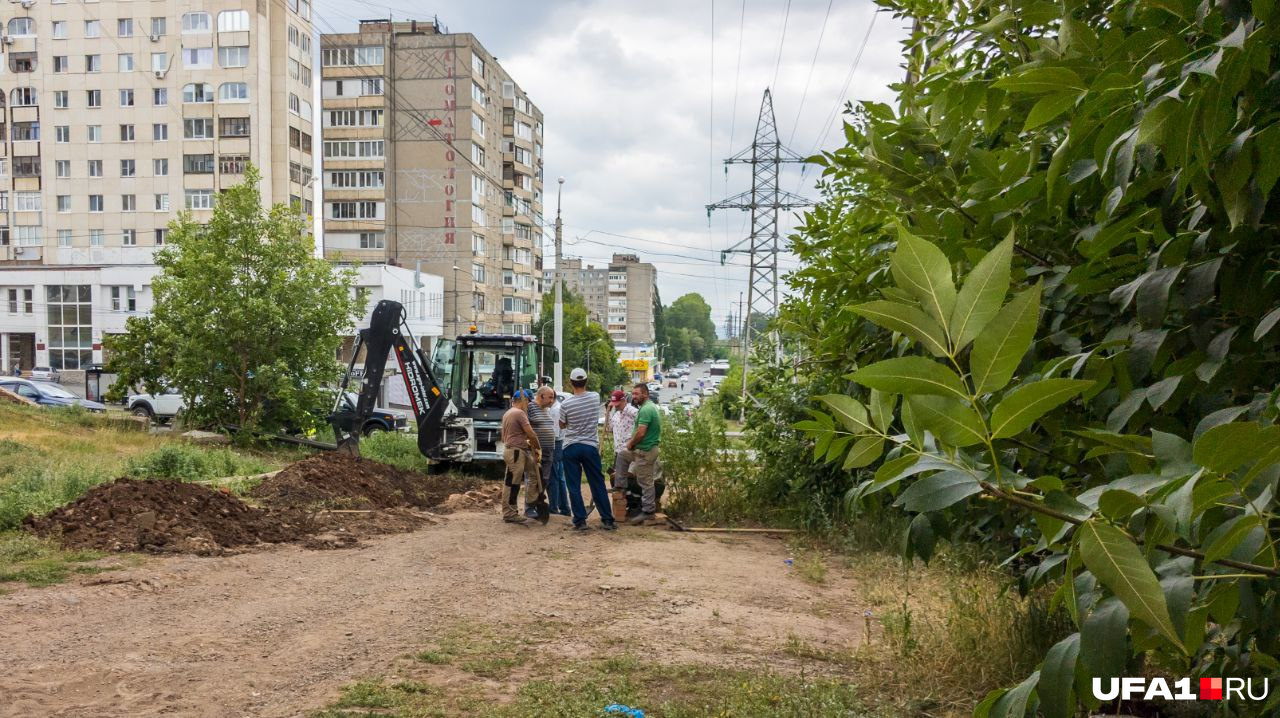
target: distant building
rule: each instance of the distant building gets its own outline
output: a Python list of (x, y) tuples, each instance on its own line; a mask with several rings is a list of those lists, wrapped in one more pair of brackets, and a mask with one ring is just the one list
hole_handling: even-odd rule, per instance
[[(564, 267), (558, 272), (568, 290), (582, 297), (587, 308), (588, 318), (604, 327), (615, 343), (652, 344), (655, 339), (655, 324), (653, 306), (656, 293), (656, 270), (654, 265), (640, 261), (638, 256), (633, 254), (614, 254), (608, 267), (598, 269), (591, 265), (583, 266), (581, 258), (563, 260)], [(557, 270), (544, 272), (546, 291), (553, 291)]]
[(463, 334), (472, 323), (483, 332), (528, 333), (541, 309), (543, 140), (542, 113), (472, 34), (448, 32), (433, 22), (362, 20), (357, 33), (321, 35), (321, 122), (323, 129), (324, 255), (331, 260), (396, 264), (408, 268), (420, 267), (445, 278), (445, 333)]

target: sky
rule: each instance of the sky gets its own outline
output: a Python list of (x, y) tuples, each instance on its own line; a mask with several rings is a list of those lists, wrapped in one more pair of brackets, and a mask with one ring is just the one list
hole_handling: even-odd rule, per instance
[[(700, 292), (712, 307), (712, 318), (720, 329), (746, 287), (748, 256), (733, 253), (721, 267), (720, 251), (740, 242), (750, 233), (747, 212), (717, 209), (709, 221), (705, 205), (750, 189), (750, 166), (737, 164), (726, 171), (722, 160), (751, 145), (765, 88), (771, 88), (779, 138), (801, 157), (840, 146), (841, 109), (847, 100), (891, 100), (889, 84), (902, 78), (900, 43), (906, 34), (902, 23), (866, 0), (477, 0), (415, 4), (405, 0), (317, 0), (315, 7), (320, 32), (354, 31), (358, 20), (391, 16), (396, 20), (437, 18), (450, 32), (472, 32), (545, 113), (545, 217), (549, 224), (555, 216), (556, 178), (563, 177), (564, 254), (601, 267), (616, 252), (634, 253), (657, 267), (658, 286), (664, 305), (689, 292)], [(789, 165), (779, 181), (782, 189), (816, 199), (815, 170)], [(796, 223), (794, 216), (781, 216), (780, 233), (783, 238)], [(780, 267), (795, 267), (796, 258), (783, 254)], [(548, 229), (547, 266), (552, 265), (553, 247)]]

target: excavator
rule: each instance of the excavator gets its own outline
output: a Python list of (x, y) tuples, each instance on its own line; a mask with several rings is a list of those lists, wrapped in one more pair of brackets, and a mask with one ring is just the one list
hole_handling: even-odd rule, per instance
[[(538, 351), (545, 350), (553, 357), (555, 349), (541, 344), (532, 336), (508, 334), (479, 334), (473, 325), (469, 334), (437, 341), (429, 361), (409, 330), (403, 304), (383, 299), (374, 307), (369, 326), (358, 331), (351, 359), (342, 378), (330, 419), (339, 452), (359, 456), (360, 429), (375, 411), (389, 353), (394, 354), (418, 428), (418, 450), (429, 460), (433, 471), (443, 471), (456, 464), (501, 461), (503, 449), (500, 434), (501, 419), (516, 389), (536, 389), (538, 384)], [(363, 347), (364, 365), (354, 411), (339, 411), (339, 405), (344, 401)]]

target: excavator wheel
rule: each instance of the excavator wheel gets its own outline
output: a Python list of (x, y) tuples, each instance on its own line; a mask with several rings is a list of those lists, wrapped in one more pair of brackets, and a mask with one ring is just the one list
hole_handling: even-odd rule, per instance
[(454, 462), (448, 461), (439, 461), (432, 460), (428, 462), (427, 474), (430, 476), (436, 476), (446, 474), (453, 470), (454, 466)]

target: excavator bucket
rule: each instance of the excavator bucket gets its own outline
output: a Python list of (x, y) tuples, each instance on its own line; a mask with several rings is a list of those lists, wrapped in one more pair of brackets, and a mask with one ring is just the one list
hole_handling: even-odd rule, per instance
[(358, 458), (360, 456), (359, 439), (358, 435), (350, 435), (337, 441), (336, 446), (338, 453)]

